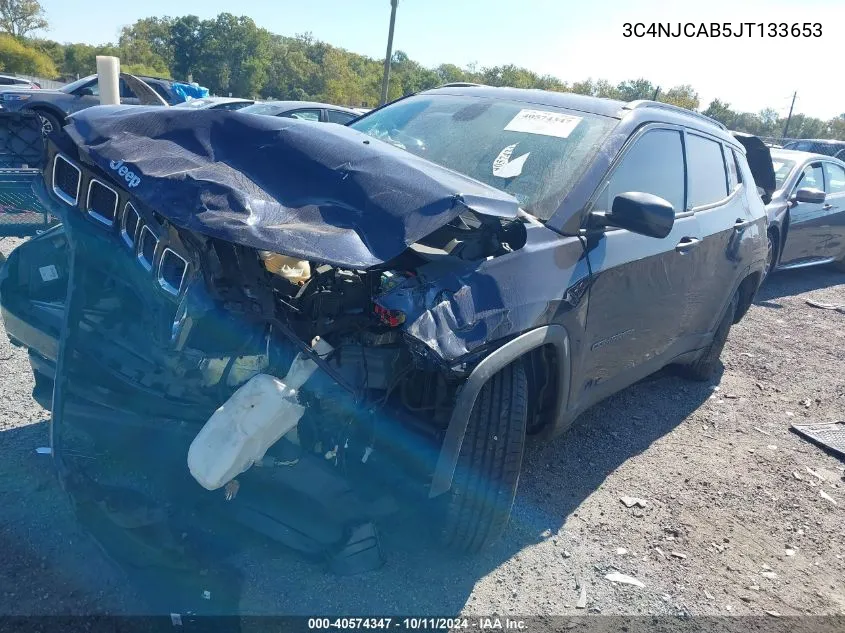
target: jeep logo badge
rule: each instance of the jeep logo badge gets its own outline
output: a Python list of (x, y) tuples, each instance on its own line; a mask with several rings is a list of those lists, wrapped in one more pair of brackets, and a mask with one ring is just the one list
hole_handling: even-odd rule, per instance
[(110, 168), (118, 173), (127, 183), (129, 188), (133, 188), (139, 185), (141, 181), (140, 177), (136, 175), (133, 171), (129, 170), (123, 161), (111, 161), (109, 164)]

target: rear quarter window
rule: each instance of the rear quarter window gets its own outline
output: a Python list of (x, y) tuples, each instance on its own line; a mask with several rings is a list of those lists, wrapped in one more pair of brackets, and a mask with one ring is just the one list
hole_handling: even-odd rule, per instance
[(687, 208), (694, 208), (711, 204), (725, 198), (728, 193), (726, 168), (721, 143), (695, 134), (686, 134), (686, 148), (689, 194)]

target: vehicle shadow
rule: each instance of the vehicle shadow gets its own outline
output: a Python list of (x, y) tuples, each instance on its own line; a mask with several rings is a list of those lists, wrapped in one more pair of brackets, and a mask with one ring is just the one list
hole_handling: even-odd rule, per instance
[[(233, 615), (400, 615), (455, 615), (463, 611), (477, 583), (527, 548), (553, 536), (615, 469), (678, 426), (713, 393), (711, 385), (720, 381), (721, 370), (711, 383), (689, 383), (664, 370), (591, 408), (567, 434), (548, 442), (530, 444), (526, 453), (520, 488), (509, 528), (502, 539), (476, 556), (454, 556), (437, 545), (437, 507), (428, 504), (405, 510), (379, 525), (386, 565), (375, 571), (348, 577), (331, 575), (321, 563), (249, 533), (227, 533), (229, 547), (222, 547), (218, 569), (197, 569), (188, 583), (198, 606)], [(34, 455), (34, 448), (47, 443), (46, 423), (0, 432), (0, 445), (18, 456), (2, 466), (4, 481), (18, 482), (2, 492), (1, 524), (20, 528), (4, 531), (4, 551), (26, 551), (25, 560), (50, 560), (46, 570), (35, 565), (33, 582), (55, 598), (47, 603), (15, 604), (13, 599), (0, 598), (0, 613), (69, 613), (102, 612), (104, 606), (113, 613), (153, 613), (184, 612), (184, 605), (168, 599), (168, 585), (186, 587), (184, 569), (180, 578), (168, 578), (169, 571), (156, 572), (116, 566), (101, 555), (71, 509), (67, 496), (60, 489), (49, 457)], [(211, 588), (211, 604), (203, 599), (204, 588)], [(65, 547), (68, 533), (72, 534), (71, 547)]]
[(568, 433), (549, 442), (531, 444), (527, 450), (517, 499), (510, 524), (504, 538), (476, 556), (456, 556), (442, 550), (437, 543), (437, 521), (433, 511), (416, 510), (380, 527), (387, 563), (382, 569), (355, 577), (332, 577), (305, 566), (297, 557), (279, 552), (271, 559), (246, 569), (241, 607), (245, 613), (280, 614), (403, 614), (454, 615), (463, 611), (476, 584), (525, 549), (555, 535), (586, 498), (599, 488), (611, 472), (679, 425), (713, 393), (712, 386), (720, 380), (722, 368), (710, 383), (689, 383), (664, 370), (599, 404), (584, 414)]
[(779, 309), (783, 306), (776, 300), (782, 297), (795, 295), (825, 288), (845, 283), (845, 274), (829, 266), (817, 266), (807, 268), (779, 271), (772, 274), (758, 291), (755, 304), (762, 307)]

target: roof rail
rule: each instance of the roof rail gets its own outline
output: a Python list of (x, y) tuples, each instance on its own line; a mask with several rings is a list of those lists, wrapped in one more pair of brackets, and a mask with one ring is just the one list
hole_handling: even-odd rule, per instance
[(438, 88), (453, 87), (488, 87), (484, 84), (475, 83), (469, 82), (451, 82), (438, 86)]
[(726, 126), (720, 122), (712, 118), (700, 113), (667, 103), (644, 99), (630, 101), (623, 108), (633, 110), (644, 107), (650, 107), (663, 109), (694, 117), (714, 125), (724, 130), (727, 130)]

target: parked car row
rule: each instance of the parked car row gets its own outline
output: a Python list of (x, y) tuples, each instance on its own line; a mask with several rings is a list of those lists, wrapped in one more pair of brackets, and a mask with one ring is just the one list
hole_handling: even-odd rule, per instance
[(767, 206), (769, 224), (768, 237), (767, 274), (775, 270), (834, 263), (845, 267), (845, 162), (828, 155), (783, 149), (772, 149), (771, 154), (778, 188)]

